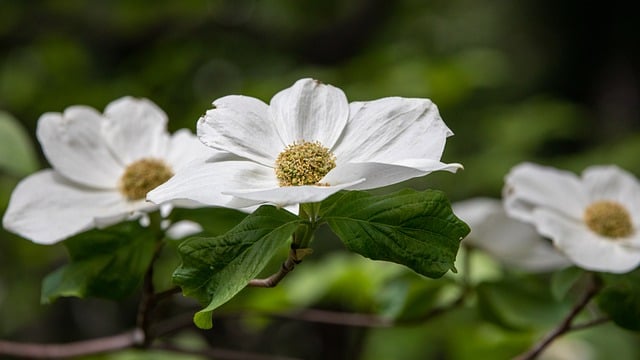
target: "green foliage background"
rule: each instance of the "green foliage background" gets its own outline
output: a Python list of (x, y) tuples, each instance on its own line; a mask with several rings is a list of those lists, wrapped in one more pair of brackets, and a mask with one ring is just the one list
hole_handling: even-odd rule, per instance
[[(342, 88), (350, 100), (367, 100), (388, 96), (429, 97), (438, 105), (443, 118), (456, 135), (447, 144), (443, 161), (464, 163), (466, 169), (458, 174), (440, 173), (375, 192), (384, 193), (404, 187), (442, 189), (453, 202), (477, 195), (499, 196), (503, 177), (511, 166), (526, 160), (579, 171), (590, 164), (615, 163), (640, 176), (640, 101), (639, 42), (632, 13), (621, 0), (593, 8), (577, 1), (436, 0), (346, 0), (292, 0), (26, 1), (0, 0), (0, 212), (4, 211), (12, 189), (23, 176), (47, 165), (34, 138), (37, 118), (46, 111), (61, 111), (73, 104), (87, 104), (101, 110), (113, 99), (126, 95), (150, 98), (169, 114), (171, 131), (185, 127), (195, 131), (195, 122), (215, 98), (230, 94), (245, 94), (266, 100), (301, 77), (313, 77)], [(472, 282), (481, 283), (477, 307), (465, 307), (424, 325), (371, 330), (251, 317), (245, 321), (221, 318), (219, 328), (183, 341), (205, 342), (211, 345), (309, 358), (415, 359), (436, 358), (456, 359), (507, 358), (523, 350), (559, 317), (566, 304), (558, 303), (547, 290), (545, 277), (506, 273), (489, 259), (479, 255), (473, 258)], [(449, 285), (455, 275), (430, 281), (392, 265), (348, 256), (327, 229), (326, 240), (315, 242), (316, 252), (276, 289), (249, 289), (225, 307), (231, 312), (244, 309), (278, 311), (306, 306), (346, 311), (371, 311), (398, 316), (418, 313), (451, 297)], [(0, 229), (0, 337), (32, 341), (67, 341), (109, 334), (133, 326), (136, 298), (120, 301), (61, 299), (50, 305), (40, 306), (40, 280), (67, 261), (63, 246), (37, 246)], [(618, 359), (640, 358), (637, 335), (608, 325), (568, 336), (566, 351), (598, 359), (613, 351)], [(127, 352), (98, 358), (158, 358), (154, 354)], [(170, 254), (163, 261), (166, 279), (178, 260)], [(498, 304), (490, 300), (511, 287), (515, 289)], [(221, 213), (226, 220), (238, 215)]]

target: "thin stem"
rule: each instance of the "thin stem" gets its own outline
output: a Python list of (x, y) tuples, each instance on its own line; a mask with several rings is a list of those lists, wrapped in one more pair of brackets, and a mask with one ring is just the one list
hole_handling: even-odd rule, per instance
[(570, 331), (576, 331), (585, 329), (599, 325), (611, 321), (611, 319), (607, 317), (601, 317), (603, 318), (598, 318), (581, 324), (577, 324), (573, 325), (570, 327)]
[(146, 272), (144, 277), (142, 293), (140, 303), (138, 309), (136, 321), (136, 325), (142, 330), (145, 335), (144, 340), (144, 345), (147, 346), (151, 343), (152, 339), (149, 329), (151, 321), (151, 315), (156, 304), (157, 300), (154, 295), (155, 291), (155, 288), (153, 284), (153, 266), (157, 258), (162, 247), (162, 243), (158, 243), (152, 259)]
[(294, 249), (292, 248), (289, 253), (288, 257), (281, 267), (277, 272), (266, 278), (260, 279), (254, 279), (250, 280), (247, 286), (254, 287), (259, 287), (270, 288), (274, 287), (290, 272), (294, 269), (296, 265), (300, 263), (302, 258), (299, 253), (301, 249)]
[(155, 287), (153, 283), (154, 270), (154, 266), (164, 245), (165, 234), (161, 227), (161, 218), (159, 212), (150, 214), (150, 222), (149, 229), (155, 233), (156, 239), (156, 245), (150, 262), (144, 276), (141, 298), (137, 313), (136, 324), (138, 328), (142, 330), (144, 337), (143, 345), (148, 346), (152, 343), (153, 338), (150, 332), (151, 316), (160, 297), (155, 294)]
[(67, 358), (84, 355), (95, 354), (119, 350), (141, 345), (144, 342), (145, 336), (141, 329), (135, 329), (118, 335), (83, 341), (61, 344), (20, 343), (0, 340), (0, 354), (18, 357), (29, 358), (43, 358), (56, 359)]
[[(397, 320), (373, 314), (344, 312), (316, 309), (307, 309), (291, 312), (273, 312), (256, 310), (248, 311), (244, 310), (240, 313), (229, 313), (225, 316), (265, 316), (310, 322), (345, 326), (371, 328), (385, 328), (397, 326), (409, 326), (422, 324), (448, 312), (460, 306), (464, 303), (464, 296), (461, 296), (452, 303), (438, 307), (432, 309), (428, 312), (419, 317)], [(191, 322), (191, 318), (181, 320)]]
[(515, 360), (529, 360), (534, 359), (544, 351), (551, 343), (564, 334), (572, 330), (584, 328), (584, 325), (580, 325), (572, 326), (572, 322), (580, 312), (584, 309), (594, 296), (598, 293), (601, 288), (599, 283), (591, 273), (591, 279), (586, 290), (567, 316), (563, 320), (559, 325), (550, 332), (531, 348), (526, 352), (515, 358)]
[(296, 230), (293, 235), (292, 248), (301, 249), (308, 248), (314, 237), (315, 231), (320, 224), (320, 217), (319, 213), (321, 204), (318, 202), (314, 203), (304, 203), (299, 205), (299, 216), (309, 222), (308, 223), (301, 225)]
[(181, 291), (180, 287), (174, 287), (155, 294), (155, 299), (158, 301), (162, 300), (176, 294), (180, 293)]
[(292, 235), (292, 239), (291, 248), (288, 257), (277, 272), (266, 278), (260, 279), (254, 279), (250, 280), (247, 286), (252, 287), (259, 287), (270, 288), (274, 287), (290, 272), (294, 270), (295, 266), (301, 262), (304, 257), (312, 252), (309, 245), (313, 239), (316, 228), (319, 226), (319, 219), (320, 203), (308, 203), (299, 205), (299, 215), (309, 221), (298, 226), (298, 227)]
[[(89, 355), (141, 346), (154, 349), (189, 354), (202, 355), (219, 359), (246, 359), (267, 360), (277, 358), (269, 356), (221, 349), (203, 349), (199, 350), (187, 349), (166, 343), (150, 344), (153, 339), (146, 336), (142, 329), (138, 328), (118, 335), (90, 340), (64, 344), (19, 343), (0, 340), (0, 354), (26, 358), (44, 358), (59, 359), (77, 356)], [(451, 304), (435, 308), (422, 316), (417, 318), (395, 321), (391, 319), (371, 314), (340, 312), (315, 309), (309, 309), (287, 313), (282, 313), (255, 311), (244, 311), (239, 314), (227, 314), (227, 316), (241, 316), (254, 315), (267, 316), (319, 323), (356, 327), (377, 328), (386, 328), (395, 326), (412, 325), (423, 323), (456, 308), (464, 302), (461, 296)], [(192, 315), (185, 315), (157, 324), (154, 332), (162, 337), (181, 329), (193, 327)]]
[[(4, 355), (23, 358), (62, 359), (74, 357), (92, 355), (126, 349), (143, 345), (145, 337), (141, 329), (135, 329), (124, 333), (113, 336), (64, 344), (20, 343), (0, 340), (0, 355)], [(190, 349), (167, 343), (161, 343), (148, 347), (152, 349), (177, 353), (199, 355), (222, 360), (281, 360), (293, 360), (293, 358), (264, 355), (239, 351), (220, 349)]]

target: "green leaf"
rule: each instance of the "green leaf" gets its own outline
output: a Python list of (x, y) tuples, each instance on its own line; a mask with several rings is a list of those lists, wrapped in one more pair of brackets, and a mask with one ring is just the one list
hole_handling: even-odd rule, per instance
[(420, 192), (412, 190), (404, 190), (388, 195), (374, 196), (364, 192), (354, 191), (337, 194), (323, 202), (320, 212), (331, 228), (340, 238), (348, 249), (371, 259), (389, 261), (405, 265), (420, 274), (433, 278), (441, 277), (449, 270), (455, 271), (454, 264), (460, 241), (470, 232), (469, 227), (454, 215), (449, 202), (442, 192), (430, 190)]
[(16, 119), (9, 114), (5, 112), (0, 111), (0, 170), (5, 171), (18, 176), (23, 176), (35, 171), (38, 167), (38, 164), (32, 141), (25, 132)]
[(120, 299), (130, 294), (138, 287), (153, 256), (155, 245), (155, 236), (153, 232), (139, 225), (138, 221), (133, 221), (120, 224), (101, 230), (92, 230), (75, 236), (64, 241), (66, 247), (71, 258), (69, 263), (50, 274), (43, 280), (42, 288), (41, 303), (49, 303), (62, 296), (88, 297), (90, 296), (111, 299)]
[(619, 326), (626, 329), (636, 331), (640, 331), (640, 270), (636, 270), (630, 273), (621, 275), (609, 274), (600, 274), (604, 280), (606, 285), (598, 297), (598, 302), (601, 309), (610, 316), (611, 319)]
[(300, 218), (284, 210), (271, 206), (262, 206), (227, 233), (216, 237), (199, 237), (188, 239), (178, 248), (183, 262), (173, 275), (174, 282), (182, 288), (185, 295), (194, 297), (207, 306), (195, 314), (194, 321), (197, 326), (204, 329), (212, 328), (212, 311), (229, 300), (244, 288), (250, 280), (257, 277), (273, 256), (286, 245), (286, 241), (302, 222)]

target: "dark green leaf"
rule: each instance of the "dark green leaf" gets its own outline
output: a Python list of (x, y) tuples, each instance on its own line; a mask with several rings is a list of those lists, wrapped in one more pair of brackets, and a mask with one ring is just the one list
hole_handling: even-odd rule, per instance
[(602, 274), (606, 285), (598, 297), (599, 304), (602, 310), (609, 315), (614, 322), (619, 326), (626, 329), (636, 331), (640, 331), (640, 269), (624, 275)]
[(442, 192), (430, 190), (420, 192), (412, 190), (405, 190), (388, 195), (374, 196), (364, 192), (352, 191), (335, 195), (322, 204), (321, 213), (331, 228), (341, 239), (348, 249), (371, 259), (395, 262), (406, 266), (423, 275), (433, 278), (441, 277), (449, 270), (455, 271), (454, 263), (461, 239), (469, 233), (469, 227), (454, 215), (449, 202)]
[(272, 257), (285, 245), (287, 240), (302, 221), (300, 218), (284, 210), (269, 206), (262, 206), (255, 212), (245, 218), (242, 222), (225, 234), (217, 237), (199, 237), (186, 240), (179, 248), (183, 263), (175, 272), (173, 276), (175, 283), (182, 287), (184, 294), (194, 297), (207, 306), (194, 315), (194, 322), (201, 328), (208, 328), (212, 326), (211, 312), (234, 296), (246, 286), (248, 282), (260, 273)]
[(75, 236), (64, 241), (70, 256), (70, 262), (47, 276), (43, 281), (41, 299), (42, 303), (49, 303), (62, 296), (87, 297), (91, 296), (112, 299), (120, 299), (132, 293), (140, 283), (153, 256), (155, 245), (155, 236), (153, 232), (134, 221), (121, 224), (103, 230), (92, 230)]

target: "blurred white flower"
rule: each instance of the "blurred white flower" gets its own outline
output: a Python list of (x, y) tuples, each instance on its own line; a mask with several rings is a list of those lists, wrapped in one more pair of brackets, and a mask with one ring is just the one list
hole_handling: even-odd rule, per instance
[(183, 220), (173, 223), (167, 223), (168, 228), (166, 230), (166, 234), (168, 238), (173, 239), (182, 239), (189, 236), (194, 235), (203, 231), (202, 226), (198, 223), (193, 221), (187, 220)]
[(633, 175), (615, 166), (593, 166), (584, 170), (581, 178), (570, 172), (528, 163), (524, 163), (513, 168), (507, 176), (504, 192), (505, 209), (509, 215), (534, 225), (540, 234), (551, 239), (556, 247), (561, 251), (576, 265), (588, 270), (617, 273), (624, 273), (632, 270), (640, 264), (640, 182)]
[(461, 168), (461, 164), (447, 164), (440, 162), (446, 139), (452, 133), (442, 120), (435, 105), (427, 99), (393, 97), (366, 102), (348, 102), (344, 93), (339, 89), (312, 79), (303, 79), (272, 97), (269, 105), (257, 99), (244, 96), (226, 96), (213, 102), (214, 107), (198, 120), (197, 133), (202, 142), (215, 149), (228, 153), (185, 168), (169, 181), (148, 194), (148, 200), (158, 203), (173, 199), (187, 199), (206, 204), (239, 207), (268, 203), (284, 206), (320, 201), (343, 189), (367, 189), (385, 186), (440, 170), (454, 172)]
[(188, 130), (180, 130), (170, 137), (166, 128), (168, 116), (150, 100), (124, 97), (109, 103), (103, 114), (88, 106), (71, 106), (62, 113), (45, 113), (40, 117), (37, 127), (37, 137), (52, 168), (40, 171), (22, 180), (12, 194), (3, 222), (5, 228), (37, 243), (52, 244), (91, 228), (110, 225), (124, 220), (138, 217), (143, 213), (157, 209), (158, 205), (144, 201), (146, 193), (167, 180), (186, 163), (200, 156), (208, 156), (213, 152), (205, 146)]
[(468, 224), (471, 229), (470, 234), (463, 240), (463, 244), (470, 245), (484, 251), (500, 262), (508, 266), (534, 272), (541, 271), (550, 271), (570, 266), (571, 262), (554, 248), (550, 240), (542, 238), (531, 225), (508, 217), (500, 200), (488, 198), (475, 198), (454, 203), (453, 207), (455, 214)]

